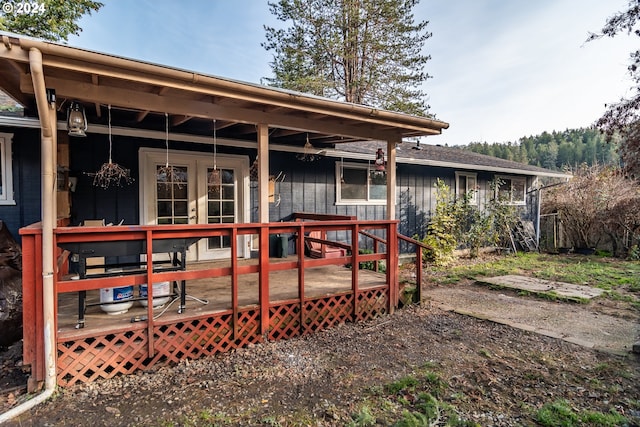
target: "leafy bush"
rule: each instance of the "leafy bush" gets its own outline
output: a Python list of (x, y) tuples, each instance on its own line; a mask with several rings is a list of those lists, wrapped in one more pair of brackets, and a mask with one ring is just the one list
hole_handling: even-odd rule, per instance
[(543, 198), (542, 213), (557, 213), (570, 246), (576, 248), (599, 248), (610, 245), (616, 256), (631, 255), (634, 245), (640, 244), (640, 183), (627, 177), (617, 168), (594, 166), (590, 167), (582, 166), (576, 172), (571, 181), (548, 190)]
[(451, 190), (442, 180), (438, 179), (436, 185), (436, 202), (435, 213), (428, 226), (427, 233), (423, 241), (430, 248), (423, 251), (423, 260), (438, 265), (446, 264), (452, 259), (453, 253), (457, 246), (456, 230), (457, 226), (457, 215), (458, 204), (453, 201)]
[[(452, 260), (454, 250), (459, 247), (468, 248), (472, 257), (476, 257), (483, 246), (506, 246), (505, 240), (518, 219), (515, 207), (498, 198), (491, 198), (487, 203), (482, 211), (470, 203), (472, 192), (461, 198), (455, 199), (450, 188), (442, 180), (437, 179), (436, 204), (435, 213), (428, 226), (427, 234), (422, 241), (430, 247), (423, 252), (423, 261), (441, 265), (446, 264)], [(492, 194), (497, 194), (496, 190), (501, 183), (499, 179), (490, 183)]]

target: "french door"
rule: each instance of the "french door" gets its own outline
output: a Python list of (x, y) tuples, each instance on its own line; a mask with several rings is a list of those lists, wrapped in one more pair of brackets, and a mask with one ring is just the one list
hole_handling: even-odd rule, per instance
[[(248, 222), (249, 216), (248, 208), (249, 204), (249, 163), (247, 156), (234, 156), (218, 154), (215, 169), (210, 153), (199, 153), (171, 150), (168, 155), (170, 168), (166, 168), (167, 154), (165, 150), (142, 148), (140, 152), (140, 191), (141, 223), (154, 225), (183, 224), (224, 224)], [(209, 260), (229, 257), (231, 243), (228, 237), (220, 236), (202, 239), (198, 243), (195, 251), (193, 246), (189, 251), (188, 260)], [(248, 246), (243, 240), (238, 246), (238, 256), (248, 256)]]

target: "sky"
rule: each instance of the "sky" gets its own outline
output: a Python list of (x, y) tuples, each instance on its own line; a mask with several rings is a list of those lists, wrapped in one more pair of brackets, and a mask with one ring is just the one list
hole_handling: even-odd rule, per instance
[[(425, 68), (431, 77), (421, 87), (428, 95), (429, 113), (451, 125), (441, 135), (427, 138), (426, 143), (454, 145), (482, 142), (497, 143), (516, 142), (523, 137), (554, 131), (590, 126), (605, 112), (605, 106), (628, 94), (632, 84), (627, 71), (630, 51), (637, 48), (637, 37), (624, 35), (584, 43), (591, 32), (598, 32), (611, 15), (628, 7), (628, 0), (421, 0), (414, 10), (416, 20), (429, 20), (427, 28), (432, 34), (425, 44), (423, 52), (431, 56)], [(79, 21), (83, 32), (69, 38), (68, 44), (72, 46), (245, 82), (260, 84), (262, 78), (271, 76), (271, 54), (261, 46), (265, 39), (264, 25), (281, 26), (270, 12), (266, 0), (103, 0), (104, 7)]]

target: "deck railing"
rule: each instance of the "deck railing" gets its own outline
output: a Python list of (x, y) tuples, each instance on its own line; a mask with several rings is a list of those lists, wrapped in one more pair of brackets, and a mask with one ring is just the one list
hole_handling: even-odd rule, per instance
[[(62, 385), (144, 369), (163, 361), (173, 362), (185, 358), (193, 358), (270, 339), (288, 338), (332, 326), (339, 322), (364, 320), (386, 312), (393, 312), (399, 301), (398, 276), (398, 246), (397, 221), (360, 221), (343, 217), (322, 218), (302, 215), (300, 221), (257, 224), (73, 227), (58, 227), (54, 231), (58, 270), (54, 282), (55, 302), (61, 294), (132, 285), (148, 284), (166, 281), (178, 282), (229, 276), (231, 291), (231, 308), (222, 313), (206, 314), (205, 318), (186, 313), (177, 320), (156, 320), (153, 315), (153, 305), (149, 303), (145, 321), (98, 332), (80, 329), (57, 332), (58, 354), (58, 382)], [(42, 299), (42, 234), (38, 225), (21, 229), (23, 248), (24, 360), (25, 365), (31, 365), (31, 388), (44, 378)], [(73, 281), (66, 272), (65, 254), (60, 248), (79, 243), (86, 247), (102, 242), (142, 243), (141, 259), (153, 260), (131, 274), (113, 277), (87, 276)], [(221, 236), (230, 243), (230, 257), (225, 266), (196, 269), (162, 269), (154, 259), (155, 248), (175, 239), (204, 239)], [(386, 263), (384, 286), (365, 290), (359, 289), (359, 268), (351, 268), (351, 291), (337, 295), (320, 298), (305, 293), (305, 269), (322, 266), (350, 264), (355, 267), (366, 261)], [(269, 272), (297, 269), (297, 298), (272, 302), (269, 297)], [(248, 308), (238, 303), (238, 285), (240, 276), (253, 273), (258, 275), (258, 303)], [(295, 247), (295, 256), (281, 259), (269, 258), (270, 236), (284, 234), (291, 236)], [(344, 256), (313, 259), (305, 256), (305, 246), (310, 240), (349, 249)], [(256, 264), (239, 263), (238, 245), (248, 234), (258, 238), (258, 258)], [(368, 238), (373, 238), (374, 253), (361, 253), (360, 249)], [(348, 241), (334, 242), (326, 239), (327, 235), (349, 236)], [(322, 239), (307, 237), (313, 231), (321, 231)], [(87, 366), (98, 358), (107, 366)], [(148, 286), (148, 302), (153, 299), (153, 286)]]

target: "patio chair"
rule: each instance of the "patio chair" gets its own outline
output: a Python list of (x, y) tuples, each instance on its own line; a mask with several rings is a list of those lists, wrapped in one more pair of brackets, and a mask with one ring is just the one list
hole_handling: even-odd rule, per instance
[[(337, 247), (326, 244), (313, 241), (305, 240), (305, 242), (308, 252), (309, 256), (313, 258), (337, 258), (341, 257), (346, 256), (346, 250), (342, 248)], [(309, 233), (309, 237), (320, 239), (323, 239), (321, 231), (313, 231)]]

